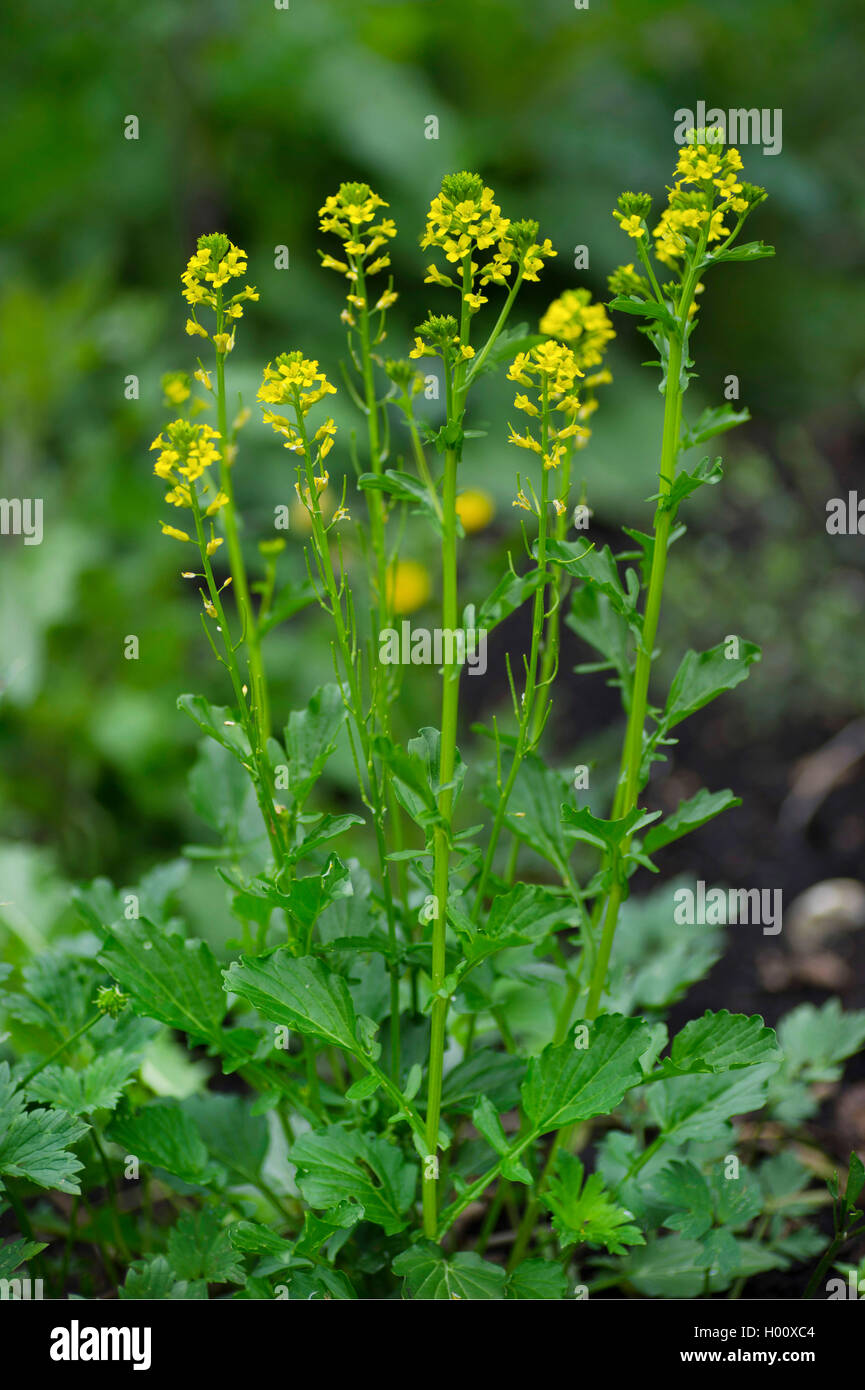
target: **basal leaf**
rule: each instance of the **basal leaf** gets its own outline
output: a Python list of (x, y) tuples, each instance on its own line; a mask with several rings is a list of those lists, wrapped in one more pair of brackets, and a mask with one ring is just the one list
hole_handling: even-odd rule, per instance
[(14, 1089), (8, 1063), (0, 1063), (0, 1175), (28, 1180), (40, 1186), (72, 1194), (79, 1193), (78, 1174), (84, 1166), (70, 1147), (87, 1132), (88, 1126), (62, 1110), (38, 1108), (27, 1111), (24, 1107), (24, 1094)]
[(447, 1258), (442, 1250), (428, 1242), (421, 1242), (402, 1252), (392, 1263), (394, 1272), (405, 1277), (407, 1289), (413, 1299), (462, 1301), (467, 1300), (498, 1300), (503, 1299), (507, 1275), (503, 1267), (484, 1260), (472, 1252), (463, 1252)]
[(363, 1206), (365, 1219), (381, 1226), (389, 1236), (408, 1226), (408, 1213), (414, 1200), (418, 1174), (417, 1165), (404, 1157), (400, 1149), (383, 1137), (348, 1130), (339, 1125), (331, 1125), (327, 1129), (302, 1135), (289, 1149), (289, 1159), (297, 1168), (297, 1183), (305, 1199), (312, 1207), (330, 1209), (347, 1200)]
[(730, 1071), (773, 1061), (780, 1064), (781, 1056), (773, 1030), (765, 1026), (760, 1016), (735, 1015), (724, 1009), (716, 1013), (707, 1010), (703, 1017), (689, 1021), (674, 1038), (669, 1056), (652, 1075), (658, 1077)]
[(145, 918), (115, 924), (108, 939), (108, 945), (99, 958), (105, 968), (130, 996), (134, 1012), (153, 1018), (203, 1041), (212, 1041), (218, 1037), (227, 1006), (219, 967), (207, 943), (156, 930)]
[(232, 1244), (229, 1231), (212, 1208), (183, 1213), (169, 1235), (167, 1249), (168, 1259), (177, 1278), (181, 1280), (203, 1280), (207, 1283), (243, 1283), (245, 1278), (242, 1261)]
[(226, 1176), (224, 1170), (212, 1161), (193, 1121), (177, 1102), (157, 1101), (141, 1107), (138, 1111), (115, 1116), (106, 1132), (109, 1139), (141, 1162), (163, 1169), (190, 1184), (203, 1186), (222, 1185)]
[(660, 1081), (647, 1088), (647, 1103), (654, 1122), (665, 1135), (679, 1144), (688, 1139), (708, 1140), (725, 1131), (727, 1122), (731, 1117), (748, 1113), (761, 1107), (766, 1097), (768, 1082), (776, 1067), (775, 1062), (745, 1067), (736, 1071), (711, 1074), (679, 1076)]
[(285, 1025), (301, 1033), (316, 1036), (355, 1053), (365, 1052), (358, 1034), (355, 1011), (347, 986), (342, 977), (330, 971), (315, 957), (293, 957), (289, 948), (285, 947), (260, 960), (243, 957), (224, 972), (225, 989), (242, 997), (272, 1022)]
[(617, 1254), (623, 1253), (627, 1246), (645, 1244), (643, 1235), (633, 1221), (633, 1213), (620, 1206), (605, 1189), (603, 1179), (597, 1172), (585, 1178), (583, 1163), (575, 1156), (561, 1149), (556, 1156), (555, 1168), (541, 1197), (542, 1204), (553, 1214), (553, 1224), (563, 1248), (573, 1244), (585, 1244)]
[(535, 1259), (529, 1259), (521, 1261), (509, 1276), (506, 1287), (506, 1299), (558, 1301), (566, 1297), (568, 1290), (567, 1277), (559, 1264), (553, 1260)]
[(143, 1259), (133, 1261), (129, 1268), (125, 1282), (118, 1291), (118, 1298), (124, 1300), (202, 1300), (207, 1298), (206, 1284), (202, 1280), (192, 1283), (177, 1279), (168, 1259), (163, 1255), (156, 1255)]
[(103, 1053), (99, 1053), (81, 1070), (52, 1064), (39, 1073), (26, 1087), (28, 1096), (76, 1115), (83, 1115), (98, 1109), (113, 1109), (120, 1097), (124, 1088), (132, 1080), (140, 1065), (141, 1056), (118, 1049), (112, 1049)]
[(520, 1058), (490, 1049), (475, 1049), (469, 1058), (453, 1067), (443, 1078), (442, 1108), (447, 1112), (470, 1113), (477, 1101), (483, 1096), (487, 1096), (500, 1112), (515, 1106), (519, 1097), (520, 1085), (525, 1073), (525, 1062)]

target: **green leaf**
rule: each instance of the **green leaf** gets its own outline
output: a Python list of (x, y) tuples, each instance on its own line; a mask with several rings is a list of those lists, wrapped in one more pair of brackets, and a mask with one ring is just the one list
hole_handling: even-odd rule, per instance
[[(536, 753), (530, 753), (523, 758), (508, 805), (506, 817), (507, 828), (549, 863), (560, 870), (567, 861), (574, 841), (573, 833), (563, 823), (560, 810), (563, 799), (570, 789), (570, 780), (557, 770), (548, 767)], [(482, 789), (482, 800), (494, 810), (498, 803), (498, 792), (491, 783)]]
[(413, 475), (393, 469), (386, 469), (382, 474), (370, 473), (362, 473), (358, 479), (358, 485), (361, 489), (384, 492), (399, 501), (413, 504), (413, 514), (425, 514), (433, 523), (437, 530), (441, 529), (440, 517), (430, 491), (426, 485)]
[(151, 1017), (196, 1039), (211, 1042), (218, 1038), (227, 1007), (219, 967), (207, 943), (154, 929), (145, 918), (116, 923), (111, 930), (107, 948), (100, 954), (99, 961), (130, 996), (133, 1010), (142, 1016)]
[(682, 469), (676, 475), (668, 492), (657, 494), (649, 500), (660, 500), (665, 509), (675, 512), (680, 504), (704, 485), (716, 485), (724, 476), (720, 457), (711, 462), (707, 456), (696, 466), (692, 472)]
[(124, 1300), (199, 1300), (207, 1298), (206, 1285), (202, 1282), (191, 1284), (184, 1280), (178, 1280), (165, 1255), (157, 1255), (144, 1259), (133, 1261), (129, 1268), (125, 1282), (118, 1292), (118, 1298)]
[(723, 692), (731, 689), (747, 678), (749, 665), (760, 659), (760, 650), (755, 644), (737, 640), (739, 654), (726, 657), (727, 641), (701, 653), (690, 650), (684, 656), (671, 685), (665, 710), (661, 719), (661, 727), (665, 732), (703, 707)]
[(347, 1201), (362, 1205), (365, 1219), (381, 1226), (388, 1236), (402, 1230), (408, 1225), (408, 1212), (414, 1200), (418, 1173), (416, 1164), (405, 1159), (400, 1149), (382, 1137), (348, 1130), (339, 1125), (332, 1125), (325, 1130), (303, 1134), (290, 1148), (288, 1158), (297, 1168), (297, 1185), (311, 1207), (328, 1209)]
[(676, 332), (678, 328), (677, 321), (665, 306), (653, 300), (646, 301), (626, 296), (617, 296), (609, 302), (608, 307), (613, 310), (622, 311), (633, 315), (646, 317), (652, 320), (657, 320), (670, 332)]
[(242, 997), (270, 1021), (287, 1026), (301, 1033), (319, 1037), (356, 1054), (366, 1053), (358, 1033), (357, 1020), (348, 987), (342, 977), (330, 971), (316, 957), (293, 957), (289, 948), (284, 947), (261, 959), (243, 957), (224, 972), (225, 989)]
[(193, 1281), (201, 1279), (208, 1283), (243, 1283), (245, 1278), (242, 1262), (232, 1245), (229, 1230), (212, 1209), (206, 1208), (199, 1211), (183, 1213), (169, 1235), (167, 1251), (169, 1260), (177, 1279)]
[(335, 749), (338, 737), (346, 719), (346, 711), (341, 687), (334, 682), (316, 689), (305, 709), (291, 712), (284, 734), (288, 771), (289, 790), (299, 805), (304, 802)]
[(628, 571), (628, 592), (622, 586), (616, 561), (609, 546), (599, 550), (582, 542), (561, 542), (552, 540), (547, 542), (547, 555), (549, 563), (561, 565), (569, 575), (579, 578), (607, 597), (615, 611), (623, 615), (636, 633), (641, 632), (641, 618), (636, 608), (639, 587), (636, 574), (633, 570)]
[(442, 1096), (442, 1107), (445, 1112), (469, 1114), (479, 1099), (485, 1095), (500, 1112), (512, 1108), (519, 1098), (520, 1084), (525, 1074), (525, 1064), (522, 1059), (489, 1049), (474, 1050), (467, 1059), (453, 1067), (444, 1077)]
[[(199, 747), (197, 760), (190, 772), (188, 780), (190, 799), (201, 820), (224, 837), (242, 838), (248, 827), (241, 823), (249, 819), (248, 834), (263, 833), (263, 826), (256, 802), (254, 790), (248, 774), (235, 757), (211, 739), (202, 741)], [(147, 908), (142, 908), (143, 915), (148, 916)]]
[(394, 1272), (405, 1277), (407, 1288), (412, 1298), (430, 1300), (499, 1300), (503, 1298), (507, 1275), (503, 1267), (484, 1260), (472, 1252), (463, 1252), (448, 1258), (440, 1248), (428, 1242), (421, 1242), (404, 1251), (394, 1259), (392, 1267)]
[(534, 1258), (521, 1261), (509, 1276), (506, 1287), (506, 1299), (557, 1301), (564, 1299), (568, 1291), (568, 1279), (559, 1264), (554, 1261)]
[(40, 955), (22, 969), (24, 992), (6, 995), (3, 1002), (6, 1012), (20, 1021), (42, 1029), (58, 1042), (66, 1039), (84, 1023), (94, 1010), (92, 1002), (98, 977), (94, 970), (93, 962), (61, 951), (49, 951)]
[(617, 850), (644, 826), (659, 818), (662, 812), (648, 812), (636, 806), (624, 817), (614, 820), (606, 820), (595, 817), (587, 808), (576, 808), (565, 802), (560, 809), (565, 823), (573, 832), (575, 838), (598, 849), (613, 851)]
[(578, 667), (577, 670), (613, 668), (622, 682), (629, 678), (632, 660), (633, 642), (630, 622), (613, 604), (608, 596), (595, 586), (587, 584), (575, 588), (566, 624), (605, 658), (602, 666)]
[(233, 1248), (243, 1253), (250, 1253), (268, 1256), (284, 1261), (287, 1266), (294, 1256), (294, 1242), (283, 1237), (270, 1228), (259, 1223), (245, 1220), (234, 1221), (229, 1227), (228, 1231)]
[(655, 1176), (650, 1187), (651, 1196), (663, 1212), (662, 1224), (671, 1230), (678, 1231), (687, 1239), (698, 1239), (711, 1229), (713, 1222), (713, 1208), (711, 1192), (704, 1176), (692, 1162), (681, 1160), (674, 1160)]
[(651, 1241), (644, 1249), (633, 1250), (624, 1265), (619, 1266), (621, 1276), (640, 1293), (649, 1298), (670, 1299), (688, 1299), (697, 1297), (704, 1290), (706, 1259), (702, 1246), (695, 1240), (687, 1240), (678, 1234)]
[(820, 1007), (810, 1004), (801, 1005), (786, 1015), (778, 1025), (778, 1039), (784, 1059), (784, 1071), (794, 1075), (801, 1076), (810, 1082), (836, 1080), (840, 1074), (838, 1064), (859, 1050), (865, 1042), (865, 1010), (845, 1012), (838, 999), (831, 999)]
[(735, 1015), (726, 1010), (715, 1012), (707, 1010), (702, 1018), (692, 1020), (674, 1037), (669, 1058), (665, 1058), (652, 1077), (725, 1072), (772, 1061), (780, 1064), (781, 1056), (773, 1030), (765, 1026), (760, 1016)]
[(702, 788), (692, 797), (682, 802), (674, 813), (650, 829), (644, 837), (643, 846), (646, 853), (652, 854), (656, 851), (696, 830), (726, 810), (740, 806), (743, 802), (728, 789), (712, 793)]
[(523, 575), (517, 575), (509, 568), (498, 582), (492, 592), (481, 605), (476, 618), (476, 624), (478, 628), (489, 632), (516, 610), (537, 590), (544, 576), (544, 572), (539, 569), (535, 569)]
[(36, 1108), (14, 1118), (0, 1141), (0, 1174), (9, 1177), (26, 1179), (41, 1187), (55, 1189), (72, 1195), (81, 1191), (77, 1175), (84, 1165), (69, 1148), (87, 1132), (88, 1126), (61, 1110)]
[(703, 977), (722, 953), (725, 943), (725, 934), (719, 927), (705, 926), (691, 932), (676, 924), (670, 911), (671, 896), (679, 884), (675, 881), (639, 897), (633, 895), (622, 904), (612, 956), (608, 989), (611, 1011), (634, 1014), (644, 1009), (663, 1009), (681, 996), (689, 985)]
[(342, 835), (354, 825), (364, 824), (363, 818), (353, 813), (339, 815), (324, 814), (311, 829), (305, 829), (305, 837), (302, 843), (292, 854), (292, 859), (297, 860), (306, 858), (323, 845)]
[(731, 1117), (747, 1113), (760, 1108), (765, 1100), (769, 1078), (775, 1070), (775, 1062), (759, 1066), (749, 1066), (737, 1071), (676, 1077), (655, 1083), (647, 1089), (647, 1103), (654, 1122), (666, 1137), (680, 1144), (688, 1139), (708, 1140), (725, 1132), (727, 1122)]
[(649, 1029), (640, 1019), (630, 1019), (617, 1015), (603, 1015), (594, 1022), (576, 1026), (576, 1038), (581, 1040), (583, 1028), (587, 1029), (588, 1046), (578, 1049), (570, 1039), (559, 1045), (550, 1044), (538, 1057), (530, 1059), (522, 1093), (524, 1111), (533, 1130), (539, 1134), (599, 1115), (608, 1115), (621, 1101), (626, 1092), (644, 1079), (639, 1059), (651, 1040)]
[(428, 772), (422, 759), (415, 753), (407, 752), (385, 735), (375, 734), (371, 740), (373, 750), (379, 759), (387, 765), (393, 775), (395, 790), (400, 801), (417, 825), (425, 828), (439, 820), (436, 799), (431, 787)]
[(187, 713), (203, 732), (231, 753), (245, 766), (250, 767), (251, 754), (248, 739), (233, 711), (225, 707), (212, 706), (202, 695), (182, 694), (177, 701), (177, 707)]
[(622, 1254), (627, 1246), (646, 1244), (638, 1227), (633, 1224), (633, 1213), (619, 1206), (605, 1189), (602, 1176), (596, 1172), (584, 1180), (584, 1167), (579, 1158), (561, 1149), (556, 1156), (555, 1167), (540, 1201), (553, 1215), (553, 1226), (559, 1236), (563, 1248), (576, 1243), (605, 1249), (614, 1254)]
[(134, 1113), (115, 1116), (106, 1133), (108, 1139), (141, 1162), (163, 1169), (190, 1184), (203, 1186), (222, 1185), (226, 1176), (224, 1170), (212, 1161), (192, 1119), (176, 1102), (158, 1101), (147, 1104)]
[(0, 1279), (8, 1279), (19, 1266), (39, 1253), (47, 1247), (46, 1243), (33, 1242), (22, 1238), (17, 1238), (0, 1245)]
[(253, 1114), (250, 1100), (240, 1095), (208, 1091), (185, 1098), (179, 1107), (190, 1119), (211, 1157), (226, 1170), (232, 1183), (255, 1184), (265, 1159), (269, 1142), (267, 1120), (263, 1115)]
[(112, 1049), (103, 1053), (99, 1053), (81, 1070), (54, 1064), (47, 1067), (26, 1086), (28, 1095), (35, 1100), (40, 1100), (75, 1115), (84, 1115), (98, 1109), (114, 1109), (124, 1088), (132, 1080), (140, 1065), (140, 1054), (129, 1053), (121, 1049)]
[(761, 241), (747, 243), (714, 252), (708, 252), (700, 264), (700, 269), (708, 268), (716, 264), (727, 261), (751, 261), (762, 258), (775, 256), (775, 249)]
[(506, 893), (496, 895), (486, 919), (465, 943), (465, 964), (473, 966), (487, 957), (503, 949), (541, 941), (557, 928), (577, 925), (577, 912), (573, 904), (549, 889), (539, 885), (518, 883)]
[(749, 409), (735, 410), (728, 404), (718, 407), (710, 407), (703, 410), (693, 427), (684, 429), (680, 442), (680, 450), (684, 451), (697, 446), (717, 435), (751, 419)]
[(73, 1194), (80, 1192), (77, 1175), (83, 1166), (70, 1147), (88, 1131), (88, 1125), (60, 1110), (38, 1108), (26, 1111), (24, 1093), (16, 1088), (7, 1062), (0, 1064), (0, 1174), (10, 1177), (27, 1179), (39, 1186)]

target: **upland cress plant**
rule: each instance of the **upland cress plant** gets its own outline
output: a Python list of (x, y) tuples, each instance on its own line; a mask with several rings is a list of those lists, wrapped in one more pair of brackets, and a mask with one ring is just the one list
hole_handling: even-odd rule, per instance
[[(565, 1299), (613, 1288), (648, 1297), (738, 1296), (755, 1273), (816, 1260), (813, 1293), (856, 1231), (865, 1170), (853, 1155), (843, 1199), (833, 1186), (834, 1239), (827, 1245), (812, 1217), (830, 1199), (786, 1141), (816, 1109), (812, 1083), (832, 1079), (865, 1038), (865, 1015), (802, 1006), (773, 1033), (759, 1017), (709, 1011), (668, 1037), (666, 1011), (721, 953), (721, 932), (674, 922), (671, 885), (630, 895), (631, 879), (677, 841), (740, 803), (732, 790), (700, 790), (666, 813), (654, 808), (649, 779), (684, 720), (744, 680), (761, 653), (742, 633), (683, 655), (666, 694), (654, 675), (670, 549), (683, 541), (689, 498), (722, 480), (721, 459), (690, 454), (748, 417), (728, 404), (688, 414), (701, 296), (728, 267), (773, 254), (740, 234), (767, 194), (743, 178), (740, 154), (706, 130), (684, 143), (660, 214), (648, 193), (623, 192), (614, 213), (632, 257), (612, 273), (607, 307), (576, 286), (553, 298), (536, 331), (514, 319), (524, 286), (540, 282), (555, 251), (533, 220), (513, 217), (476, 173), (445, 176), (421, 234), (431, 306), (403, 354), (388, 338), (395, 225), (385, 200), (364, 183), (343, 183), (320, 207), (321, 267), (344, 280), (344, 360), (322, 366), (309, 343), (273, 342), (257, 401), (269, 437), (274, 500), (291, 491), (290, 525), (248, 541), (240, 434), (252, 421), (229, 378), (256, 289), (247, 283), (247, 254), (221, 233), (202, 235), (181, 278), (193, 363), (162, 378), (173, 416), (151, 445), (164, 498), (163, 526), (197, 595), (219, 703), (188, 693), (178, 701), (203, 735), (189, 790), (211, 837), (183, 854), (212, 864), (232, 926), (223, 957), (188, 934), (176, 910), (182, 855), (127, 891), (98, 879), (76, 895), (95, 949), (49, 953), (5, 983), (17, 1063), (0, 1065), (0, 1169), (21, 1237), (0, 1249), (0, 1275), (42, 1258), (47, 1219), (33, 1191), (68, 1193), (63, 1266), (47, 1271), (61, 1297), (75, 1246), (88, 1243), (120, 1297)], [(619, 553), (593, 540), (589, 503), (594, 413), (616, 393), (605, 355), (615, 334), (609, 312), (633, 318), (650, 345), (659, 387), (657, 464), (645, 459), (646, 530), (630, 529)], [(544, 756), (566, 628), (587, 646), (621, 699), (624, 732), (610, 801)], [(474, 441), (487, 431), (514, 463), (518, 541), (491, 593), (477, 592), (465, 539), (490, 521), (491, 500), (465, 481)], [(325, 624), (334, 674), (296, 711), (280, 710), (266, 656), (286, 624)], [(483, 652), (505, 701), (470, 731), (459, 707), (468, 654), (525, 605), (528, 639), (513, 651), (513, 623)], [(161, 1089), (141, 1060), (165, 1032), (182, 1035), (214, 1077), (184, 1094)], [(481, 426), (472, 409), (480, 383), (497, 371), (514, 390), (507, 419)], [(406, 684), (434, 694), (429, 725), (405, 728)], [(394, 634), (437, 594), (436, 632), (406, 627), (407, 661)], [(352, 798), (330, 778), (340, 759), (356, 786)], [(437, 573), (420, 557), (424, 533), (435, 538)], [(102, 1186), (107, 1217), (96, 1219), (92, 1191)]]

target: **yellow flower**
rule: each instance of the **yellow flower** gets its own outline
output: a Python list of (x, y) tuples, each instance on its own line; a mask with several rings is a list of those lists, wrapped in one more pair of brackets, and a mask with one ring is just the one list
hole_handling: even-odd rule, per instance
[(176, 405), (182, 404), (191, 394), (188, 374), (184, 372), (173, 372), (162, 375), (161, 383), (166, 403)]
[[(564, 445), (559, 443), (588, 433), (577, 422), (582, 403), (574, 388), (576, 380), (584, 375), (574, 353), (564, 344), (550, 340), (518, 354), (507, 373), (509, 379), (531, 388), (534, 400), (522, 392), (515, 397), (515, 406), (534, 419), (542, 420), (541, 438), (530, 431), (519, 435), (511, 424), (508, 443), (541, 455), (545, 469), (557, 467), (565, 453)], [(555, 414), (564, 416), (564, 423), (558, 424)]]
[(223, 539), (220, 537), (215, 537), (207, 543), (206, 549), (206, 553), (209, 558), (223, 543)]
[(459, 495), (456, 500), (456, 511), (466, 533), (471, 534), (481, 530), (489, 524), (495, 512), (495, 506), (492, 497), (485, 491), (478, 489), (469, 489)]
[[(196, 251), (190, 259), (186, 270), (181, 276), (184, 297), (190, 305), (204, 304), (215, 311), (221, 301), (226, 309), (236, 306), (244, 299), (258, 299), (258, 293), (248, 285), (244, 290), (227, 301), (222, 302), (216, 292), (228, 283), (230, 279), (244, 276), (247, 268), (246, 253), (231, 243), (224, 234), (212, 234), (199, 237)], [(190, 330), (188, 323), (187, 332), (204, 330)]]
[[(297, 453), (304, 453), (303, 438), (299, 426), (310, 410), (328, 394), (335, 394), (336, 389), (327, 379), (316, 360), (306, 359), (299, 350), (281, 354), (265, 368), (263, 381), (258, 393), (258, 400), (267, 404), (289, 405), (295, 412), (295, 423), (271, 411), (263, 410), (263, 420), (285, 439), (285, 447)], [(314, 441), (319, 443), (319, 457), (323, 458), (332, 446), (332, 437), (335, 433), (335, 424), (330, 420), (315, 434)]]
[[(207, 470), (221, 458), (216, 445), (220, 435), (208, 425), (178, 419), (166, 426), (165, 430), (152, 442), (151, 450), (160, 450), (153, 469), (157, 477), (171, 485), (165, 495), (165, 499), (171, 506), (192, 508), (195, 501), (204, 506), (211, 485), (205, 480), (199, 491), (196, 485), (207, 474)], [(211, 514), (227, 503), (228, 499), (224, 493), (217, 493), (215, 500), (207, 506), (207, 515)], [(164, 533), (180, 539), (189, 539), (185, 532), (178, 532), (172, 528)]]
[(206, 330), (192, 318), (188, 318), (186, 322), (186, 333), (191, 336), (196, 335), (206, 338), (210, 337)]
[(633, 238), (637, 239), (646, 235), (646, 231), (642, 224), (641, 218), (636, 214), (625, 217), (618, 210), (614, 210), (613, 215), (619, 222), (623, 231)]
[(189, 542), (191, 538), (186, 532), (161, 522), (160, 522), (162, 533), (163, 534), (181, 541), (185, 541)]
[(422, 563), (412, 560), (396, 561), (388, 571), (387, 584), (387, 598), (389, 606), (395, 615), (408, 615), (420, 608), (429, 598), (432, 591), (431, 579), (428, 571)]
[(540, 332), (567, 343), (582, 368), (598, 365), (601, 361), (608, 342), (616, 335), (603, 304), (591, 302), (591, 295), (588, 289), (580, 288), (573, 290), (565, 290), (561, 297), (552, 302), (540, 322)]

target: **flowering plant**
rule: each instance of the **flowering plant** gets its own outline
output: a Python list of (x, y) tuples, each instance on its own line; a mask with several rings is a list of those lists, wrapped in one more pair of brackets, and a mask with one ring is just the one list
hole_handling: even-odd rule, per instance
[[(586, 484), (576, 500), (573, 473), (613, 380), (604, 358), (615, 331), (606, 308), (577, 286), (550, 302), (536, 333), (510, 322), (522, 285), (538, 281), (555, 250), (534, 221), (505, 217), (493, 191), (472, 172), (445, 177), (420, 238), (435, 306), (416, 329), (406, 358), (387, 356), (388, 314), (397, 301), (389, 255), (397, 230), (383, 199), (363, 183), (344, 183), (320, 208), (324, 268), (345, 278), (343, 385), (301, 346), (279, 351), (261, 372), (260, 416), (289, 453), (308, 578), (300, 585), (280, 580), (285, 537), (264, 536), (254, 560), (242, 542), (238, 437), (249, 411), (228, 422), (226, 371), (247, 302), (246, 254), (221, 234), (202, 236), (181, 278), (190, 337), (211, 344), (210, 360), (162, 379), (167, 405), (182, 412), (154, 439), (155, 472), (182, 524), (161, 529), (197, 556), (182, 576), (200, 587), (203, 630), (226, 681), (227, 707), (190, 694), (179, 699), (204, 736), (191, 786), (218, 843), (190, 851), (215, 860), (236, 932), (222, 959), (177, 928), (170, 876), (138, 886), (132, 913), (105, 882), (80, 891), (80, 909), (103, 942), (81, 985), (81, 1026), (2, 1082), (18, 1133), (43, 1126), (41, 1160), (0, 1144), (0, 1172), (77, 1194), (85, 1134), (104, 1166), (114, 1219), (105, 1258), (128, 1261), (123, 1297), (194, 1296), (223, 1284), (238, 1297), (561, 1299), (619, 1286), (631, 1294), (686, 1297), (740, 1289), (753, 1274), (820, 1253), (823, 1243), (803, 1222), (810, 1173), (785, 1150), (768, 1153), (732, 1120), (758, 1110), (780, 1127), (815, 1105), (809, 1083), (827, 1077), (865, 1038), (865, 1017), (819, 1018), (826, 1058), (810, 1059), (800, 1043), (815, 1021), (800, 1009), (774, 1034), (759, 1017), (708, 1012), (668, 1038), (665, 1011), (721, 952), (717, 929), (686, 941), (666, 889), (631, 898), (631, 880), (668, 846), (740, 803), (731, 790), (700, 790), (667, 814), (651, 807), (650, 775), (682, 721), (746, 678), (760, 651), (738, 635), (704, 652), (686, 652), (665, 697), (652, 687), (668, 555), (689, 497), (722, 477), (720, 459), (685, 467), (680, 455), (741, 423), (747, 412), (715, 407), (684, 423), (700, 292), (717, 266), (772, 254), (738, 236), (766, 193), (743, 181), (740, 155), (698, 132), (680, 152), (666, 207), (650, 232), (651, 196), (624, 192), (614, 213), (637, 258), (612, 273), (610, 309), (638, 318), (657, 355), (663, 410), (652, 531), (628, 530), (631, 546), (619, 555), (592, 540)], [(514, 387), (513, 422), (495, 428), (525, 459), (514, 490), (525, 560), (509, 562), (489, 595), (460, 592), (465, 537), (491, 522), (492, 499), (461, 484), (477, 381), (499, 368)], [(621, 697), (625, 732), (607, 806), (582, 765), (568, 777), (542, 757), (559, 671), (563, 620), (592, 650)], [(471, 653), (525, 604), (530, 618), (526, 648), (498, 665), (511, 705), (476, 730), (489, 755), (470, 769), (460, 753), (460, 694)], [(277, 719), (264, 653), (281, 624), (317, 606), (330, 634), (334, 679)], [(140, 1049), (162, 1027), (184, 1034), (235, 1087), (181, 1099), (148, 1099)], [(179, 1192), (176, 1226), (132, 1238), (113, 1196), (118, 1154), (134, 1155), (146, 1198)], [(433, 663), (437, 724), (406, 731), (400, 698), (414, 660)], [(393, 623), (428, 603), (435, 589), (441, 625), (401, 659)], [(824, 1272), (853, 1230), (865, 1171), (853, 1159), (832, 1245), (818, 1268)], [(438, 577), (403, 549), (407, 518), (419, 517), (437, 539)], [(327, 767), (339, 749), (355, 773), (354, 804), (328, 802)], [(364, 443), (348, 445), (327, 407), (343, 394), (358, 409)], [(12, 996), (11, 1013), (33, 1018), (45, 985), (34, 978)], [(443, 405), (438, 421), (418, 413), (431, 384)], [(276, 1183), (264, 1159), (275, 1146), (284, 1161)]]

